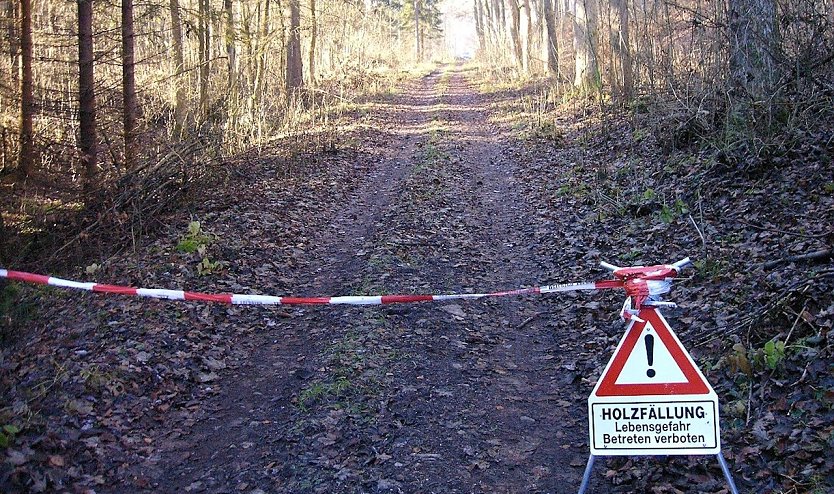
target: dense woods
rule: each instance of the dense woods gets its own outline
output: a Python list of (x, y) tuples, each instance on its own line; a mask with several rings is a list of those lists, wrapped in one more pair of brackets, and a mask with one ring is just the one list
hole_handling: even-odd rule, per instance
[[(30, 0), (4, 2), (2, 105), (2, 170), (24, 178), (32, 173), (63, 186), (85, 183), (89, 194), (100, 174), (105, 182), (147, 160), (157, 159), (169, 146), (204, 134), (223, 152), (233, 152), (266, 142), (293, 117), (292, 99), (303, 86), (305, 106), (330, 105), (348, 92), (365, 87), (380, 69), (397, 69), (406, 61), (447, 56), (438, 40), (442, 29), (438, 1), (349, 1), (209, 0), (132, 3), (78, 2), (76, 9), (67, 4)], [(553, 87), (560, 94), (576, 91), (626, 105), (661, 99), (671, 104), (682, 133), (710, 135), (719, 128), (723, 147), (754, 146), (749, 152), (756, 156), (790, 145), (793, 132), (826, 117), (831, 96), (831, 2), (823, 0), (735, 1), (725, 3), (638, 1), (475, 0), (470, 2), (479, 56), (497, 70), (530, 75), (551, 74)]]
[(291, 102), (298, 89), (307, 86), (303, 102), (308, 108), (343, 97), (369, 85), (376, 69), (398, 67), (403, 61), (400, 52), (416, 57), (413, 47), (413, 22), (423, 16), (428, 22), (417, 28), (421, 48), (437, 31), (436, 12), (430, 1), (418, 15), (411, 4), (404, 8), (396, 2), (304, 1), (175, 0), (141, 3), (77, 2), (77, 6), (36, 0), (4, 2), (2, 105), (3, 113), (2, 172), (23, 178), (34, 173), (47, 180), (66, 180), (63, 185), (86, 183), (93, 188), (99, 174), (106, 181), (148, 160), (157, 159), (167, 145), (207, 134), (221, 152), (232, 152), (268, 141), (291, 117)]
[[(665, 263), (690, 254), (695, 262), (668, 298), (682, 304), (669, 318), (719, 395), (726, 456), (740, 484), (753, 493), (830, 493), (834, 485), (834, 267), (834, 0), (0, 0), (0, 267), (114, 284), (103, 294), (78, 293), (0, 280), (0, 492), (40, 492), (574, 492), (587, 458), (585, 399), (624, 329), (612, 308), (623, 300), (602, 294), (363, 308), (225, 307), (232, 293), (287, 296), (367, 295), (463, 292), (599, 279), (599, 260), (625, 265)], [(728, 492), (713, 458), (621, 458), (604, 460), (594, 473), (597, 492)], [(126, 285), (179, 290), (202, 290), (186, 302), (132, 299)]]

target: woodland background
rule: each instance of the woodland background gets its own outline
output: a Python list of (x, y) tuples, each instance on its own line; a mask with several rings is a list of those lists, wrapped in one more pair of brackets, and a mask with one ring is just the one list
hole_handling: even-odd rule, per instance
[[(151, 217), (140, 214), (178, 196), (195, 174), (206, 173), (205, 163), (264, 145), (282, 134), (299, 135), (299, 145), (328, 145), (328, 116), (345, 110), (359, 95), (391, 90), (408, 66), (448, 56), (443, 23), (439, 1), (182, 0), (135, 2), (7, 0), (0, 3), (3, 12), (0, 67), (0, 172), (3, 177), (3, 224), (16, 234), (4, 236), (18, 257), (37, 247), (57, 230), (36, 225), (109, 209), (112, 215), (94, 220), (128, 224), (138, 236)], [(633, 1), (477, 0), (470, 2), (447, 2), (448, 18), (466, 19), (475, 26), (474, 46), (457, 55), (476, 56), (495, 80), (546, 78), (545, 104), (573, 98), (652, 114), (651, 122), (673, 148), (696, 142), (730, 164), (741, 168), (764, 165), (802, 144), (804, 138), (832, 119), (832, 5), (828, 0)], [(18, 245), (10, 238), (37, 232), (37, 239)], [(449, 23), (446, 31), (465, 28), (467, 24)], [(204, 165), (191, 163), (197, 154)]]

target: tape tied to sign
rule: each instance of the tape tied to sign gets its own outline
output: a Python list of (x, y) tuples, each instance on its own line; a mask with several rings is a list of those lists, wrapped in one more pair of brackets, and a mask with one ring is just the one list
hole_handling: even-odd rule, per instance
[(0, 268), (0, 278), (30, 283), (84, 291), (158, 299), (221, 303), (236, 305), (380, 305), (437, 301), (465, 300), (578, 291), (587, 291), (617, 288), (624, 289), (629, 297), (621, 315), (627, 316), (643, 304), (651, 301), (670, 290), (672, 278), (676, 276), (682, 261), (673, 265), (663, 265), (644, 267), (616, 268), (613, 273), (616, 279), (591, 282), (547, 285), (496, 292), (436, 294), (404, 294), (349, 296), (293, 297), (253, 294), (207, 293), (179, 290), (135, 287), (69, 280), (51, 276)]

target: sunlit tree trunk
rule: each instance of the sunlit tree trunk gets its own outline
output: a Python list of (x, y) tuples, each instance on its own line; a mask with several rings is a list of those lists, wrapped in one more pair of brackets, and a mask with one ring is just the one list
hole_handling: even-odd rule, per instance
[(415, 31), (415, 54), (417, 62), (422, 60), (421, 32), (420, 34), (420, 15), (421, 0), (414, 0), (414, 9)]
[(629, 19), (628, 0), (617, 0), (619, 32), (615, 45), (622, 70), (622, 79), (621, 96), (624, 101), (631, 100), (633, 93), (633, 70), (630, 43)]
[(547, 53), (547, 64), (550, 74), (560, 76), (558, 59), (559, 35), (556, 28), (554, 7), (553, 4), (554, 0), (543, 0), (544, 6), (544, 15), (547, 33), (546, 37)]
[[(18, 159), (19, 174), (27, 176), (33, 171), (34, 155), (33, 117), (34, 109), (32, 62), (33, 56), (32, 33), (32, 17), (31, 0), (21, 0), (20, 7), (20, 47), (21, 51), (20, 62), (20, 81), (21, 99), (19, 135), (20, 143)], [(16, 62), (12, 67), (17, 68)]]
[(31, 0), (21, 0), (20, 2), (8, 1), (5, 3), (7, 20), (7, 34), (9, 45), (9, 61), (11, 70), (10, 73), (12, 83), (12, 87), (18, 87), (20, 75), (20, 39), (17, 30), (22, 24), (21, 14), (22, 4), (28, 2), (29, 6), (30, 17), (31, 19)]
[(523, 0), (523, 4), (526, 16), (527, 23), (526, 36), (526, 48), (525, 67), (528, 72), (532, 71), (533, 54), (532, 49), (532, 44), (534, 39), (533, 18), (531, 7), (530, 0)]
[(308, 66), (309, 66), (309, 76), (311, 87), (316, 87), (316, 54), (318, 38), (318, 28), (316, 10), (316, 0), (310, 0), (309, 5), (311, 18), (310, 47)]
[(200, 112), (203, 116), (207, 113), (209, 104), (208, 91), (209, 86), (211, 45), (210, 40), (210, 19), (209, 0), (198, 0), (198, 28), (197, 32), (198, 40), (199, 62), (199, 102)]
[(519, 32), (520, 30), (520, 8), (517, 0), (507, 0), (511, 16), (510, 31), (511, 40), (513, 45), (513, 50), (516, 62), (520, 69), (523, 69), (524, 65), (523, 51)]
[(574, 86), (584, 91), (588, 91), (598, 88), (600, 82), (600, 78), (596, 55), (596, 27), (597, 23), (596, 0), (575, 0), (574, 33), (575, 63), (575, 71)]
[(259, 42), (258, 66), (256, 78), (255, 89), (256, 96), (259, 100), (263, 96), (265, 89), (265, 73), (267, 53), (268, 43), (267, 45), (270, 22), (270, 0), (266, 0), (264, 6), (261, 28), (261, 34)]
[(234, 6), (232, 0), (224, 0), (224, 10), (226, 19), (225, 40), (227, 59), (228, 85), (230, 92), (234, 91), (237, 83), (236, 78), (237, 71), (236, 64), (235, 28), (234, 17)]
[(84, 186), (85, 194), (89, 197), (95, 187), (98, 174), (97, 148), (96, 111), (94, 70), (93, 31), (92, 23), (93, 19), (92, 0), (77, 0), (78, 12), (79, 81), (79, 145), (84, 173)]
[(292, 97), (303, 84), (303, 70), (301, 48), (300, 25), (300, 0), (289, 0), (290, 12), (290, 30), (287, 45), (286, 80), (286, 85), (288, 97)]
[(184, 85), (180, 78), (184, 69), (183, 39), (180, 15), (180, 11), (179, 0), (170, 0), (169, 5), (172, 28), (172, 42), (175, 68), (176, 86), (174, 117), (175, 124), (174, 129), (174, 133), (177, 137), (182, 133), (185, 121), (186, 110), (185, 93)]
[(486, 50), (485, 31), (483, 11), (483, 7), (480, 0), (475, 0), (474, 4), (474, 14), (479, 51), (482, 55)]
[(133, 0), (122, 0), (121, 7), (122, 35), (122, 72), (124, 150), (124, 165), (129, 170), (136, 166), (137, 152), (137, 122), (138, 106), (135, 83), (135, 59), (134, 55), (135, 37), (133, 22)]

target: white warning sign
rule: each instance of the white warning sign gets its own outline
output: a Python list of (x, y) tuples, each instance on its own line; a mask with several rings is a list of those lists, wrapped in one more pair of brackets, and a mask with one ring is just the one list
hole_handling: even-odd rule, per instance
[(720, 451), (717, 422), (717, 403), (711, 400), (691, 401), (644, 402), (642, 400), (605, 403), (595, 403), (591, 405), (591, 453), (595, 455), (686, 454), (712, 454)]
[(643, 308), (639, 315), (640, 321), (632, 321), (591, 394), (588, 400), (591, 454), (600, 456), (716, 454), (720, 452), (720, 441), (717, 396), (663, 317), (654, 308)]

